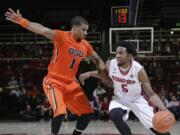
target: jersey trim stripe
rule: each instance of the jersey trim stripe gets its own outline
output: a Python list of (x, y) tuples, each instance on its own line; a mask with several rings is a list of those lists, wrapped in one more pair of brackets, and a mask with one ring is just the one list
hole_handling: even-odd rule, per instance
[(132, 66), (132, 62), (131, 60), (131, 64), (128, 70), (126, 71), (121, 70), (120, 67), (118, 68), (122, 75), (124, 75), (124, 76), (128, 74)]
[(54, 109), (57, 110), (57, 102), (55, 94), (54, 89), (51, 85), (49, 85), (50, 91), (51, 89), (51, 94), (53, 102)]

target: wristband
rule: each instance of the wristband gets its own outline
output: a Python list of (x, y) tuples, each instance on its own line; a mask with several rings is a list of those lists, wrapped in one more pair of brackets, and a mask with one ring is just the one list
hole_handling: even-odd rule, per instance
[(23, 19), (19, 22), (19, 26), (20, 25), (25, 28), (27, 28), (29, 24), (29, 20), (25, 19), (26, 18), (21, 18)]

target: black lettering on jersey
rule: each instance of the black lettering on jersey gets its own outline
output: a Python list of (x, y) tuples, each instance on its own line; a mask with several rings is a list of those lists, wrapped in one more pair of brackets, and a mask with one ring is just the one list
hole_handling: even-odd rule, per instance
[(83, 52), (80, 50), (72, 48), (69, 48), (69, 54), (70, 54), (77, 57), (83, 57)]
[(73, 54), (74, 53), (74, 49), (73, 48), (69, 48), (69, 54)]

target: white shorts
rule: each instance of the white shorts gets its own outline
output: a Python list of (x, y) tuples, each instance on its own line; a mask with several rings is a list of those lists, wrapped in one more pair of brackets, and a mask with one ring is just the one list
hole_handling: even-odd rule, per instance
[(152, 128), (153, 128), (152, 121), (153, 115), (154, 117), (153, 107), (151, 107), (143, 96), (139, 96), (141, 97), (133, 101), (124, 100), (120, 99), (113, 99), (110, 103), (109, 107), (109, 111), (110, 111), (115, 108), (120, 108), (124, 110), (127, 110), (127, 113), (123, 116), (123, 120), (127, 120), (129, 116), (129, 112), (131, 111), (137, 116), (140, 121), (147, 129)]

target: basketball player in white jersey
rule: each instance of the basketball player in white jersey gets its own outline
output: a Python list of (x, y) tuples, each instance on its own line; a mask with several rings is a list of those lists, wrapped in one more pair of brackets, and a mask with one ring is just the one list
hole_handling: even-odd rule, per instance
[[(141, 65), (136, 61), (132, 58), (135, 54), (136, 53), (135, 48), (132, 43), (128, 42), (118, 42), (120, 43), (116, 43), (117, 48), (116, 51), (116, 58), (111, 60), (107, 62), (106, 67), (110, 77), (113, 83), (114, 91), (114, 97), (110, 103), (109, 110), (110, 117), (113, 122), (121, 134), (122, 135), (132, 135), (131, 131), (129, 127), (126, 123), (125, 121), (128, 119), (128, 115), (131, 110), (136, 116), (137, 116), (140, 121), (146, 128), (151, 130), (154, 134), (159, 135), (170, 135), (170, 133), (158, 133), (153, 127), (152, 123), (152, 119), (154, 115), (153, 109), (141, 94), (143, 89), (149, 98), (149, 100), (161, 110), (166, 110), (168, 111), (156, 93), (152, 90), (150, 82), (146, 73), (142, 65)], [(103, 78), (99, 75), (97, 71), (90, 71), (92, 72), (87, 72), (80, 75), (80, 80), (82, 84), (84, 84), (84, 80), (90, 77), (95, 77), (99, 78), (103, 80)]]

